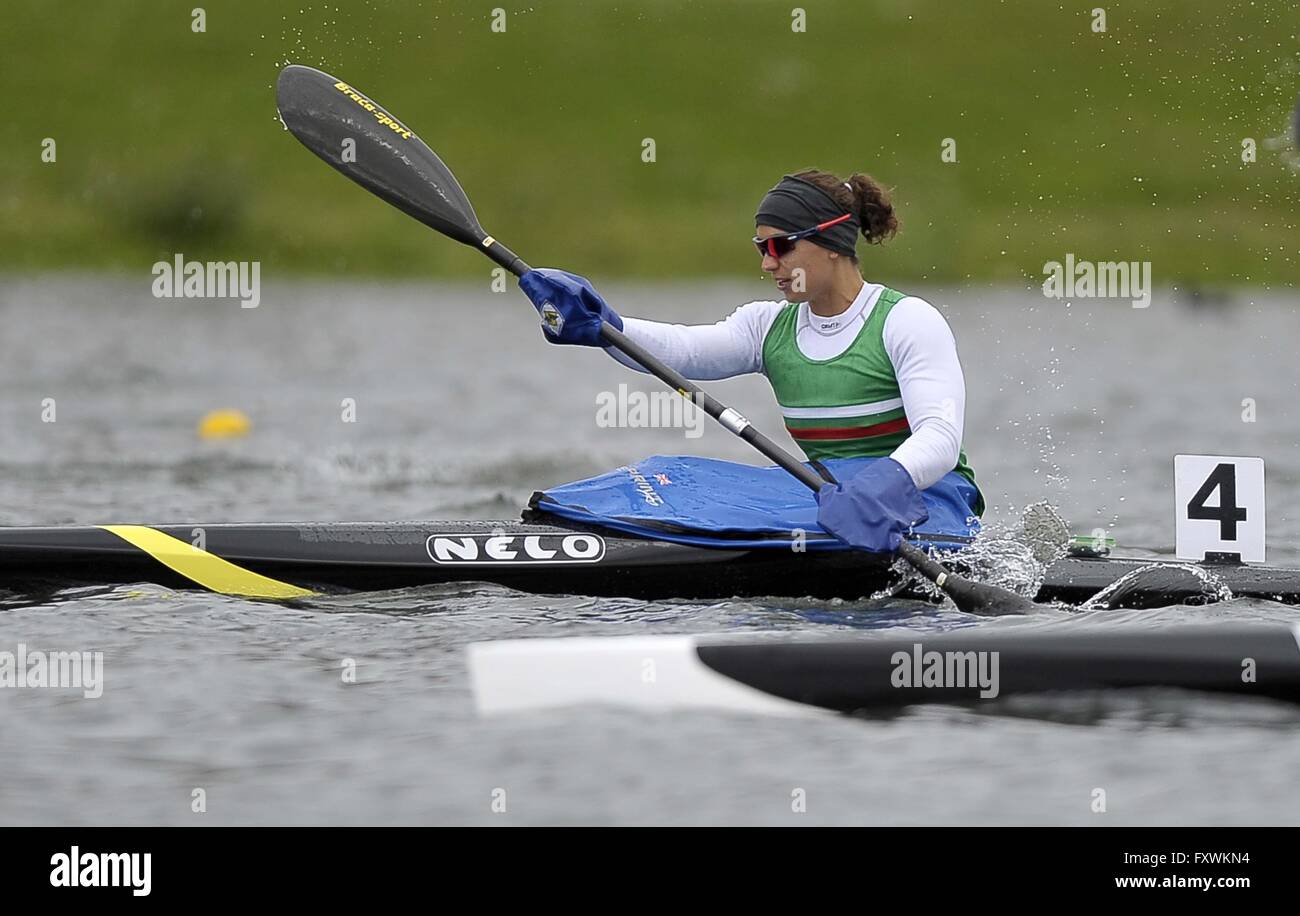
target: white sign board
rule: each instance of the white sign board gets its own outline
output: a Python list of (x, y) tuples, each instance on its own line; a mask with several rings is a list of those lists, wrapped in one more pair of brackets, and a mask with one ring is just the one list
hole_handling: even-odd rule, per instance
[(1176, 555), (1182, 559), (1203, 560), (1207, 552), (1238, 554), (1243, 562), (1265, 562), (1265, 508), (1264, 463), (1262, 458), (1189, 455), (1176, 455), (1174, 459), (1176, 515)]

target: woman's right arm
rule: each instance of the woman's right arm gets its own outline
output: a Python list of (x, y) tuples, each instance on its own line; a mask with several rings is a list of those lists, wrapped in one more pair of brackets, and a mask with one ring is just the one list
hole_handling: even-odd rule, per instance
[[(632, 318), (624, 319), (607, 304), (586, 278), (556, 268), (537, 268), (520, 276), (519, 285), (541, 315), (544, 334), (551, 343), (603, 347), (602, 325), (608, 322), (676, 371), (690, 379), (710, 380), (761, 371), (763, 339), (783, 304), (769, 301), (751, 302), (736, 309), (730, 316), (712, 325), (679, 325)], [(644, 371), (641, 366), (618, 351), (607, 347), (607, 352), (631, 368)]]
[[(709, 325), (685, 325), (623, 317), (623, 333), (673, 369), (692, 380), (713, 380), (762, 371), (762, 341), (781, 307), (779, 302), (755, 301), (741, 306), (724, 319)], [(605, 351), (628, 367), (642, 371), (642, 367), (629, 357), (611, 348)]]

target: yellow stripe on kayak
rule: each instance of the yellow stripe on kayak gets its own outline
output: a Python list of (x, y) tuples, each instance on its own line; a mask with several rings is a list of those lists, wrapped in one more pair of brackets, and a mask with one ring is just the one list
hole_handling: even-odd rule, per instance
[(99, 527), (123, 539), (186, 578), (214, 592), (251, 597), (285, 599), (311, 596), (315, 592), (252, 572), (193, 545), (147, 526), (112, 525)]

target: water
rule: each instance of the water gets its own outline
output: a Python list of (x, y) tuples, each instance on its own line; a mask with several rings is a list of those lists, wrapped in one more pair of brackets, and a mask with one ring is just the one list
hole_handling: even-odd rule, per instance
[[(67, 690), (0, 690), (7, 753), (0, 822), (74, 824), (658, 823), (851, 824), (967, 823), (1168, 824), (1295, 823), (1299, 818), (1300, 716), (1288, 706), (1157, 692), (1020, 702), (972, 711), (932, 707), (877, 719), (818, 716), (797, 720), (704, 713), (650, 715), (600, 707), (485, 720), (474, 717), (462, 648), (475, 640), (531, 636), (783, 630), (862, 637), (866, 627), (899, 635), (968, 626), (1040, 626), (1042, 621), (976, 622), (952, 609), (788, 600), (695, 603), (529, 596), (475, 584), (324, 598), (293, 608), (140, 584), (0, 602), (0, 649), (99, 650), (105, 654), (105, 694), (90, 702)], [(0, 523), (15, 524), (403, 519), (513, 516), (533, 490), (660, 452), (755, 460), (741, 443), (711, 426), (696, 440), (677, 430), (603, 429), (596, 426), (596, 392), (658, 387), (598, 353), (544, 345), (522, 297), (479, 288), (332, 284), (268, 286), (261, 307), (149, 299), (145, 280), (9, 279), (0, 294)], [(1300, 521), (1289, 497), (1300, 479), (1292, 343), (1300, 334), (1295, 298), (1242, 295), (1235, 309), (1193, 311), (1162, 295), (1145, 311), (1108, 303), (1062, 304), (1015, 290), (924, 291), (945, 310), (959, 338), (970, 394), (966, 445), (996, 519), (1009, 523), (1024, 504), (1048, 497), (1080, 531), (1103, 526), (1125, 547), (1172, 548), (1172, 454), (1179, 452), (1263, 455), (1268, 465), (1270, 562), (1300, 563)], [(759, 283), (604, 289), (623, 312), (684, 321), (712, 320), (768, 290)], [(1047, 625), (1192, 623), (1219, 620), (1300, 620), (1292, 608), (1236, 600), (1213, 608), (1046, 614)], [(751, 377), (708, 386), (770, 433), (781, 429), (766, 382)], [(232, 443), (199, 442), (194, 425), (206, 410), (231, 405), (252, 414), (254, 435)], [(1095, 788), (1106, 790), (1107, 813), (1090, 810)], [(341, 422), (346, 398), (354, 399), (357, 423)], [(1242, 422), (1245, 398), (1255, 399), (1256, 422)], [(192, 811), (195, 789), (205, 792), (206, 812)], [(807, 797), (805, 814), (791, 810), (798, 789)], [(356, 684), (343, 683), (346, 663), (356, 664)], [(51, 397), (57, 422), (40, 422)]]

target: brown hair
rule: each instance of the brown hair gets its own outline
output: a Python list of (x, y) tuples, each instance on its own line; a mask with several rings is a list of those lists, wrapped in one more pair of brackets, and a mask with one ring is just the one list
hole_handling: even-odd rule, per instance
[(815, 169), (806, 169), (792, 174), (797, 178), (815, 185), (826, 193), (847, 211), (855, 214), (861, 227), (861, 233), (868, 243), (880, 244), (897, 233), (900, 223), (891, 202), (889, 191), (869, 175), (862, 173), (855, 173), (845, 180), (831, 173)]

